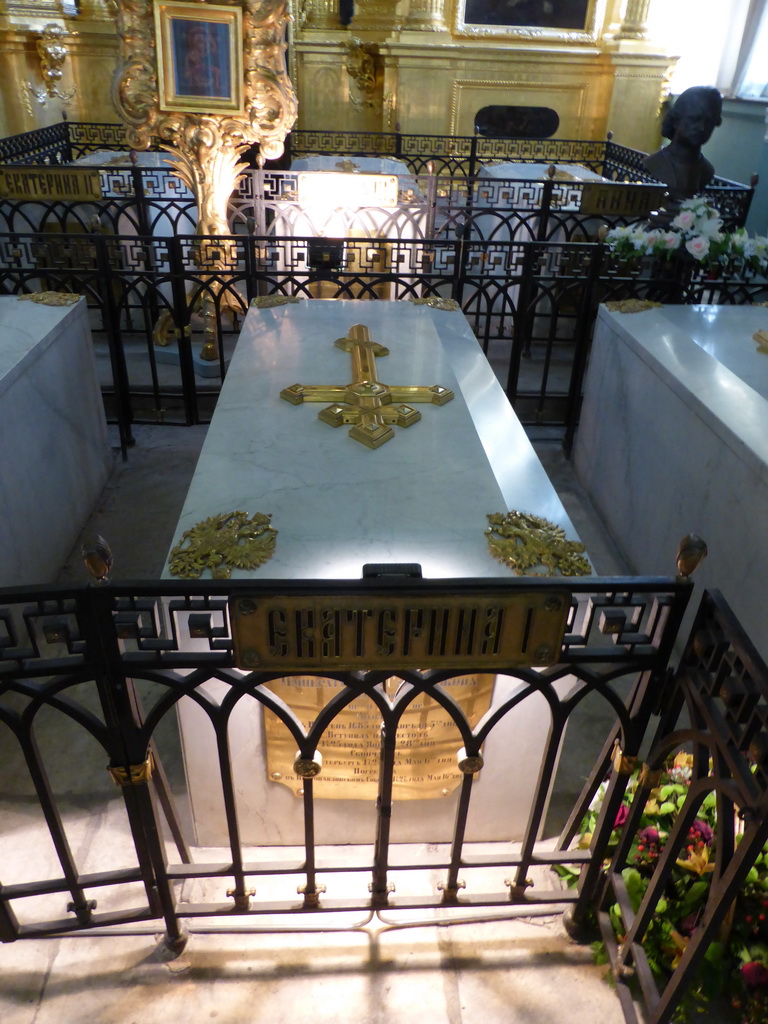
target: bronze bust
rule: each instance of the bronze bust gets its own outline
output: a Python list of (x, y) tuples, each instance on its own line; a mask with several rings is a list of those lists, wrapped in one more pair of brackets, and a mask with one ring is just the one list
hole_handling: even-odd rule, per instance
[(646, 157), (643, 162), (645, 169), (657, 179), (668, 186), (671, 200), (676, 203), (699, 194), (709, 185), (714, 176), (714, 166), (701, 154), (701, 148), (711, 137), (714, 129), (722, 123), (722, 96), (715, 87), (691, 87), (683, 92), (665, 116), (662, 123), (662, 135), (670, 140), (669, 145)]

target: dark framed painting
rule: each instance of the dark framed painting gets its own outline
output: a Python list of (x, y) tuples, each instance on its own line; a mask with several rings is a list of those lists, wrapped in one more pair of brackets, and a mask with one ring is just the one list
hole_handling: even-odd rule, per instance
[(595, 38), (598, 7), (602, 8), (604, 0), (459, 0), (457, 7), (457, 22), (456, 27), (460, 34), (473, 35), (498, 35), (527, 38), (552, 38), (582, 40)]
[(160, 1), (155, 6), (155, 18), (158, 64), (159, 105), (162, 110), (185, 112), (241, 111), (243, 107), (243, 61), (242, 8), (234, 6), (178, 2), (174, 0)]

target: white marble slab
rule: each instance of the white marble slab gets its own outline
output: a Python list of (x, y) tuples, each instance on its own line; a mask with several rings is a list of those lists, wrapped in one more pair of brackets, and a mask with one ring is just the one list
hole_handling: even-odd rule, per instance
[(635, 314), (613, 313), (601, 306), (590, 360), (580, 424), (574, 444), (574, 469), (634, 572), (648, 575), (673, 571), (678, 542), (686, 533), (695, 532), (706, 540), (710, 554), (695, 575), (696, 585), (720, 588), (763, 655), (768, 658), (768, 626), (765, 611), (768, 595), (768, 548), (760, 514), (768, 501), (768, 402), (766, 398), (768, 356), (758, 353), (751, 334), (768, 326), (768, 311), (760, 307), (671, 306)]
[[(270, 512), (278, 532), (276, 555), (256, 572), (234, 571), (234, 577), (356, 579), (367, 562), (419, 562), (429, 578), (509, 576), (509, 570), (489, 556), (484, 535), (487, 513), (517, 509), (534, 512), (562, 525), (570, 538), (576, 533), (463, 315), (402, 302), (313, 300), (268, 310), (249, 310), (174, 538), (208, 515), (233, 509)], [(278, 397), (283, 386), (351, 381), (351, 356), (332, 345), (356, 323), (364, 323), (391, 354), (377, 359), (378, 380), (391, 384), (442, 384), (457, 395), (446, 406), (420, 405), (423, 419), (373, 451), (347, 437), (346, 427), (332, 428), (316, 418), (324, 403), (293, 406)], [(476, 782), (470, 833), (473, 840), (510, 840), (522, 836), (530, 812), (531, 792), (550, 722), (546, 702), (537, 696), (527, 699), (487, 741), (484, 757), (493, 770)], [(302, 802), (283, 785), (267, 779), (261, 716), (248, 707), (232, 717), (229, 733), (233, 751), (239, 818), (245, 842), (286, 844), (303, 841)], [(226, 841), (224, 810), (218, 782), (210, 776), (216, 754), (206, 717), (193, 702), (183, 701), (179, 709), (185, 758), (198, 843), (218, 846)], [(394, 841), (447, 840), (452, 832), (457, 795), (397, 804), (393, 821)], [(376, 821), (373, 801), (318, 800), (316, 825), (318, 842), (372, 843)], [(516, 780), (503, 817), (498, 814), (498, 778)], [(498, 703), (520, 686), (515, 679), (497, 678), (493, 699)], [(217, 701), (223, 697), (226, 686), (211, 681), (204, 690)]]
[(85, 300), (68, 307), (51, 307), (12, 297), (0, 297), (0, 452), (0, 587), (53, 582), (70, 552), (107, 479), (112, 466), (103, 403), (97, 378)]
[[(505, 162), (484, 165), (480, 170), (479, 177), (504, 178), (519, 180), (542, 181), (549, 176), (548, 171), (552, 163)], [(555, 164), (556, 171), (561, 175), (570, 175), (575, 181), (597, 181), (606, 182), (610, 180), (587, 168), (576, 164)], [(562, 177), (556, 180), (565, 180)]]
[[(514, 508), (544, 515), (575, 537), (575, 531), (463, 315), (402, 302), (335, 300), (311, 300), (272, 309), (249, 310), (173, 541), (198, 521), (216, 513), (234, 509), (271, 513), (278, 536), (276, 555), (258, 572), (270, 578), (358, 578), (365, 562), (420, 562), (425, 578), (504, 576), (509, 571), (490, 556), (483, 533), (487, 514)], [(378, 378), (388, 384), (440, 384), (455, 391), (458, 398), (444, 406), (418, 405), (423, 418), (374, 451), (348, 438), (346, 428), (333, 428), (317, 419), (324, 402), (294, 406), (280, 398), (280, 389), (295, 384), (351, 382), (351, 357), (332, 344), (357, 322), (369, 326), (374, 340), (389, 347), (390, 355), (377, 360)], [(236, 569), (234, 576), (251, 575)]]
[(291, 171), (346, 171), (352, 173), (394, 174), (411, 177), (413, 173), (406, 163), (398, 159), (378, 157), (356, 157), (347, 158), (337, 155), (316, 155), (297, 159), (291, 162)]
[[(76, 159), (73, 164), (77, 166), (87, 166), (106, 167), (110, 166), (129, 167), (133, 164), (130, 151), (100, 150), (91, 152)], [(169, 154), (165, 152), (149, 151), (136, 151), (136, 164), (140, 167), (166, 168), (170, 169)]]

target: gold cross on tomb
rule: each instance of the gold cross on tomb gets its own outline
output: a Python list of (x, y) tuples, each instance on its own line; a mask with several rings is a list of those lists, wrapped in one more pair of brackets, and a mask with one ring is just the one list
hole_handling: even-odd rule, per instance
[(421, 413), (412, 407), (412, 403), (430, 403), (442, 406), (454, 398), (454, 392), (440, 385), (426, 386), (411, 385), (389, 386), (377, 380), (375, 357), (388, 356), (389, 350), (371, 339), (369, 328), (363, 325), (355, 325), (350, 328), (348, 336), (335, 340), (335, 346), (349, 352), (352, 357), (352, 383), (339, 385), (309, 385), (295, 384), (281, 391), (280, 397), (296, 405), (306, 401), (331, 401), (330, 405), (320, 411), (318, 418), (334, 427), (350, 424), (349, 436), (371, 448), (378, 448), (394, 436), (393, 424), (405, 428), (421, 419)]

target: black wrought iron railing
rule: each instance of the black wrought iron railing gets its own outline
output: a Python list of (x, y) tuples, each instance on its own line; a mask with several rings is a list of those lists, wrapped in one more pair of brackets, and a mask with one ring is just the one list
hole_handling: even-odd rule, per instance
[[(402, 160), (416, 176), (432, 173), (442, 176), (474, 179), (486, 165), (511, 163), (576, 164), (596, 172), (612, 181), (630, 183), (651, 183), (655, 181), (642, 166), (643, 153), (615, 143), (610, 135), (604, 140), (488, 138), (481, 136), (442, 136), (393, 133), (295, 130), (286, 138), (286, 154), (277, 164), (285, 169), (293, 159), (318, 155), (349, 157), (389, 157)], [(56, 125), (0, 140), (0, 164), (64, 164), (101, 151), (128, 151), (123, 125), (64, 121)], [(752, 184), (742, 184), (717, 176), (711, 187), (712, 201), (735, 226), (744, 225), (754, 189)], [(255, 167), (256, 145), (250, 155)]]
[[(714, 977), (714, 984), (703, 985), (704, 991), (727, 993), (745, 959), (734, 956), (742, 932), (744, 953), (762, 948), (766, 933), (762, 885), (752, 877), (764, 878), (764, 866), (757, 872), (755, 865), (762, 862), (768, 837), (768, 670), (720, 594), (705, 593), (674, 679), (663, 702), (661, 720), (640, 773), (626, 822), (606, 875), (605, 891), (599, 902), (599, 924), (627, 1022), (661, 1024), (679, 1017), (691, 987), (700, 987), (702, 973)], [(692, 763), (671, 831), (658, 842), (663, 848), (656, 857), (641, 856), (645, 863), (642, 891), (630, 894), (625, 869), (637, 869), (637, 837), (642, 816), (659, 795), (658, 782), (663, 765), (682, 749), (692, 754)], [(674, 922), (682, 931), (678, 962), (672, 970), (673, 956), (660, 963), (650, 950), (657, 948), (660, 925), (675, 917), (667, 908), (675, 889), (671, 872), (695, 850), (690, 837), (707, 801), (716, 809), (715, 841), (698, 841), (699, 866), (700, 894), (692, 910), (690, 931), (681, 917)], [(765, 1008), (760, 991), (753, 990), (751, 998), (741, 991), (744, 1019), (761, 1020)], [(618, 927), (611, 922), (611, 907), (618, 916)], [(695, 1002), (689, 1001), (690, 1015), (697, 1012)], [(637, 1011), (638, 1000), (645, 1011), (641, 1019)], [(649, 939), (655, 923), (657, 939)], [(750, 916), (750, 898), (754, 908), (754, 921)]]
[[(278, 581), (112, 583), (99, 587), (17, 588), (0, 593), (0, 758), (4, 780), (19, 788), (13, 815), (30, 826), (0, 835), (0, 941), (106, 930), (128, 924), (150, 936), (162, 921), (167, 945), (177, 951), (212, 918), (243, 930), (355, 927), (344, 914), (384, 914), (391, 926), (403, 912), (427, 911), (445, 922), (480, 918), (490, 910), (508, 916), (564, 911), (569, 932), (587, 934), (593, 912), (597, 914), (627, 1021), (668, 1024), (768, 842), (768, 671), (718, 593), (705, 594), (679, 664), (672, 655), (691, 589), (688, 582), (661, 578), (429, 581), (400, 579), (332, 582)], [(678, 962), (662, 972), (646, 956), (644, 936), (667, 900), (670, 870), (685, 853), (689, 827), (714, 794), (718, 826), (710, 854), (713, 872), (700, 915)], [(624, 869), (633, 864), (637, 829), (664, 762), (683, 747), (694, 755), (684, 801), (639, 903), (627, 895)], [(371, 834), (352, 846), (324, 834), (324, 771), (340, 780), (345, 774), (373, 788), (355, 810)], [(531, 713), (543, 722), (540, 747), (522, 775), (508, 770), (509, 737)], [(244, 752), (233, 736), (262, 734), (261, 722), (292, 760), (292, 797), (268, 747)], [(453, 754), (447, 758), (406, 724), (416, 707), (420, 716), (442, 715)], [(470, 678), (490, 670), (496, 680), (487, 710), (470, 709), (460, 694)], [(434, 631), (412, 630), (417, 604), (427, 625), (430, 613), (461, 626), (456, 646)], [(439, 814), (425, 811), (435, 795), (402, 802), (402, 784), (431, 786), (429, 771), (440, 779)], [(575, 838), (598, 787), (604, 791), (588, 849)], [(491, 790), (496, 838), (479, 840), (477, 808)], [(105, 824), (87, 847), (73, 842), (84, 816), (96, 809)], [(397, 835), (404, 805), (419, 808), (416, 848)], [(195, 799), (202, 775), (184, 771), (180, 742), (203, 758), (204, 800)], [(408, 644), (431, 645), (432, 668), (413, 669)], [(541, 644), (541, 615), (558, 619), (555, 647)], [(561, 888), (550, 873), (554, 867), (580, 874), (576, 889)], [(279, 807), (279, 832), (290, 825), (299, 837), (275, 842), (269, 816)], [(219, 836), (198, 849), (213, 807)], [(366, 607), (373, 624), (363, 627), (350, 610)], [(383, 646), (374, 619), (379, 612), (387, 617)], [(619, 907), (624, 937), (618, 941), (612, 903)], [(616, 833), (620, 804), (629, 803), (629, 817)], [(578, 757), (586, 739), (591, 744), (586, 772)], [(351, 747), (339, 761), (339, 729)], [(526, 628), (501, 626), (506, 613)], [(580, 791), (572, 782), (583, 770), (588, 781)], [(254, 798), (264, 805), (255, 817), (247, 806)], [(312, 683), (312, 714), (302, 700)], [(585, 708), (590, 729), (578, 724)]]
[[(601, 194), (598, 214), (588, 192), (592, 183), (550, 174), (531, 180), (496, 177), (500, 169), (481, 166), (502, 154), (516, 161), (576, 160), (612, 179), (636, 178), (641, 155), (606, 141), (463, 139), (369, 134), (295, 132), (290, 141), (295, 153), (323, 153), (342, 146), (352, 155), (385, 152), (408, 160), (414, 174), (400, 176), (396, 208), (309, 212), (299, 203), (297, 172), (253, 167), (244, 174), (230, 202), (231, 236), (203, 245), (196, 236), (195, 198), (156, 154), (147, 165), (116, 155), (97, 169), (103, 197), (89, 201), (0, 199), (0, 268), (5, 294), (54, 289), (86, 294), (97, 344), (106, 349), (108, 369), (101, 377), (109, 418), (118, 423), (124, 452), (130, 443), (132, 422), (196, 423), (209, 421), (248, 302), (268, 294), (376, 299), (438, 296), (457, 300), (498, 373), (521, 420), (527, 425), (558, 426), (571, 437), (578, 418), (581, 384), (595, 314), (600, 301), (636, 297), (675, 302), (740, 302), (765, 300), (765, 278), (746, 267), (720, 264), (717, 273), (688, 264), (637, 260), (624, 264), (611, 260), (598, 239), (600, 228), (635, 221), (638, 186), (614, 184), (621, 203)], [(67, 123), (0, 143), (0, 159), (37, 161), (48, 144), (67, 159), (120, 146), (120, 126)], [(721, 183), (714, 187), (729, 227), (743, 223), (752, 190)], [(219, 356), (213, 369), (196, 363), (205, 330), (219, 336)], [(442, 152), (445, 163), (426, 158)]]
[[(132, 422), (196, 423), (209, 421), (248, 305), (259, 296), (284, 295), (312, 298), (396, 299), (451, 298), (459, 304), (483, 349), (495, 367), (522, 422), (561, 426), (569, 437), (577, 424), (582, 382), (595, 315), (600, 301), (646, 297), (656, 301), (734, 303), (765, 300), (766, 279), (747, 267), (723, 267), (717, 279), (692, 263), (639, 260), (624, 264), (611, 259), (600, 242), (488, 241), (460, 235), (432, 239), (279, 237), (244, 234), (209, 240), (204, 246), (197, 235), (144, 236), (131, 234), (0, 233), (0, 272), (6, 294), (53, 290), (84, 294), (90, 308), (95, 342), (104, 347), (109, 361), (102, 384), (109, 418), (119, 425), (124, 445), (129, 445)], [(219, 338), (218, 355), (207, 376), (200, 376), (200, 351), (211, 328)]]
[[(9, 590), (0, 595), (0, 730), (4, 777), (18, 780), (28, 808), (51, 838), (51, 854), (40, 876), (14, 845), (12, 860), (3, 856), (18, 839), (0, 835), (0, 941), (67, 933), (130, 922), (164, 920), (167, 943), (177, 949), (184, 941), (184, 923), (211, 917), (288, 917), (356, 911), (441, 910), (467, 915), (489, 907), (531, 912), (568, 908), (581, 921), (594, 901), (610, 827), (595, 837), (590, 850), (574, 848), (569, 827), (557, 841), (541, 842), (552, 790), (572, 794), (577, 819), (593, 794), (576, 790), (567, 771), (556, 781), (569, 725), (583, 703), (605, 721), (605, 736), (588, 736), (595, 757), (617, 737), (627, 755), (636, 755), (666, 680), (669, 658), (691, 590), (690, 584), (669, 579), (419, 580), (172, 582)], [(373, 792), (355, 807), (370, 832), (351, 849), (327, 833), (324, 773), (366, 781)], [(71, 837), (85, 799), (70, 800), (78, 791), (113, 805), (109, 816), (131, 839), (106, 859), (76, 853)], [(243, 752), (233, 738), (242, 727), (260, 734), (264, 716), (279, 748), (288, 749), (295, 794), (288, 792), (267, 748), (262, 769), (254, 769), (255, 748)], [(531, 714), (543, 716), (539, 762), (522, 765), (520, 778), (509, 774), (507, 739)], [(582, 866), (591, 881), (577, 892), (546, 883), (546, 869), (560, 863)], [(183, 775), (178, 720), (189, 759), (193, 745), (205, 760), (203, 800), (193, 791), (201, 776)], [(487, 708), (473, 706), (462, 694), (478, 672), (496, 676)], [(218, 829), (217, 851), (191, 855), (198, 834)], [(416, 837), (397, 834), (404, 812), (417, 798)], [(492, 838), (476, 815), (489, 791), (493, 797)], [(204, 880), (214, 881), (215, 898), (178, 898)], [(438, 715), (448, 736), (438, 750), (428, 724)], [(303, 898), (275, 898), (275, 884), (287, 881)], [(253, 799), (280, 819), (271, 823), (247, 808)], [(289, 851), (281, 851), (277, 833), (297, 830)], [(187, 826), (186, 800), (196, 809), (196, 833)], [(313, 686), (310, 718), (300, 699)], [(419, 880), (397, 891), (405, 871)], [(544, 879), (531, 889), (528, 877), (544, 869)], [(437, 667), (413, 668), (414, 654)], [(409, 844), (434, 843), (430, 856)], [(339, 730), (353, 749), (339, 750)], [(247, 795), (236, 782), (248, 771)], [(611, 802), (623, 793), (619, 775)], [(78, 755), (61, 759), (64, 746)], [(110, 777), (120, 786), (109, 796)]]

